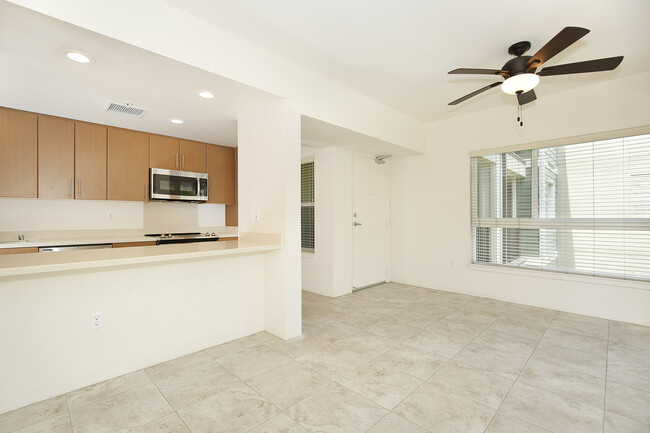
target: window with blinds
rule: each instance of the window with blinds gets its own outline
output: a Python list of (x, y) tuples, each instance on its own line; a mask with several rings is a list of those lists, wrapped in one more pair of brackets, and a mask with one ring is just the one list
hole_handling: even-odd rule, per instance
[(615, 139), (471, 157), (471, 203), (472, 263), (650, 281), (650, 134)]
[(303, 252), (315, 252), (315, 215), (314, 211), (315, 193), (314, 170), (314, 162), (312, 161), (301, 163), (301, 243)]

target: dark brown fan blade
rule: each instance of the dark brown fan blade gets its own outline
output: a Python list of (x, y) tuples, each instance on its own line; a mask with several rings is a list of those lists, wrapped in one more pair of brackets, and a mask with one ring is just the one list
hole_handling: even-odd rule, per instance
[(587, 34), (589, 30), (584, 28), (576, 27), (566, 27), (562, 30), (545, 45), (534, 55), (530, 58), (526, 64), (526, 69), (537, 68), (554, 56), (568, 47)]
[(460, 98), (449, 103), (448, 105), (456, 105), (462, 102), (483, 92), (499, 85), (503, 83), (501, 82), (496, 82), (494, 83), (479, 89)]
[(528, 103), (532, 102), (537, 99), (534, 90), (530, 90), (530, 91), (523, 93), (517, 94), (518, 103), (521, 107), (522, 106)]
[(498, 70), (490, 69), (464, 68), (457, 68), (447, 73), (450, 74), (480, 74), (493, 75), (497, 75), (501, 74), (502, 71)]
[(622, 61), (624, 56), (619, 56), (617, 57), (613, 57), (580, 62), (547, 67), (541, 70), (537, 75), (544, 76), (561, 75), (605, 71), (614, 70)]

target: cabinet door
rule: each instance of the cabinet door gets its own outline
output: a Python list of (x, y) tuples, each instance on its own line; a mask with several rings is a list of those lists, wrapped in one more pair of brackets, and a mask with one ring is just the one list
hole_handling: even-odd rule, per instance
[(235, 197), (235, 149), (216, 145), (207, 145), (207, 169), (208, 175), (209, 203), (214, 203), (233, 204)]
[(35, 253), (38, 253), (38, 248), (36, 247), (22, 247), (18, 248), (0, 248), (0, 255), (13, 254)]
[(180, 170), (181, 156), (179, 150), (179, 139), (165, 136), (153, 135), (149, 135), (150, 145), (150, 159), (149, 168), (160, 168), (172, 170)]
[(107, 127), (100, 125), (91, 124), (82, 122), (75, 122), (75, 199), (106, 200), (107, 194), (106, 174), (107, 170)]
[(37, 197), (37, 114), (25, 112), (0, 107), (0, 196), (7, 197)]
[(56, 199), (73, 198), (74, 189), (73, 184), (74, 180), (75, 154), (75, 124), (72, 120), (48, 116), (38, 115), (38, 197)]
[(194, 172), (206, 173), (206, 144), (198, 142), (186, 140), (180, 140), (181, 167), (180, 170)]
[(141, 132), (108, 127), (108, 200), (138, 201), (148, 201), (149, 193), (148, 185), (149, 135)]

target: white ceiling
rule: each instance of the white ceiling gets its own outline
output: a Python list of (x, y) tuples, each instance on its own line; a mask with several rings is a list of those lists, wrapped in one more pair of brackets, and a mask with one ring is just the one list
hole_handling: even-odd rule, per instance
[[(532, 104), (543, 104), (543, 96), (604, 80), (650, 70), (650, 0), (554, 0), (517, 2), (514, 12), (507, 12), (508, 5), (475, 0), (438, 1), (430, 0), (385, 1), (223, 0), (164, 0), (169, 3), (272, 50), (426, 123), (503, 105), (515, 107), (513, 97), (494, 89), (453, 108), (446, 103), (496, 80), (490, 76), (449, 76), (445, 73), (456, 67), (499, 68), (509, 58), (507, 46), (522, 39), (532, 41), (531, 55), (567, 24), (588, 27), (592, 32), (553, 59), (549, 65), (625, 54), (623, 64), (614, 72), (543, 78), (536, 91), (540, 99)], [(170, 59), (0, 0), (0, 62), (3, 66), (0, 105), (105, 124), (233, 146), (237, 143), (237, 117), (249, 110), (276, 101), (278, 97)], [(318, 146), (337, 145), (368, 153), (392, 153), (399, 157), (405, 149), (314, 119), (302, 117), (303, 143)], [(133, 119), (102, 111), (108, 101), (131, 102), (150, 111), (143, 119)], [(79, 49), (92, 55), (97, 61), (89, 65), (76, 64), (64, 58), (64, 49)], [(211, 89), (218, 97), (207, 101), (196, 96), (196, 90)], [(171, 116), (185, 119), (184, 126), (168, 123)], [(572, 101), (579, 111), (581, 101)]]
[(515, 106), (514, 97), (506, 95), (496, 88), (455, 107), (447, 107), (448, 102), (495, 81), (492, 76), (448, 76), (447, 71), (459, 67), (500, 68), (510, 57), (506, 52), (510, 44), (527, 39), (533, 44), (528, 54), (533, 54), (565, 26), (578, 26), (590, 29), (591, 33), (551, 60), (548, 65), (574, 62), (618, 55), (626, 56), (617, 71), (569, 76), (544, 77), (536, 90), (539, 99), (532, 104), (543, 103), (543, 96), (605, 80), (650, 70), (650, 0), (557, 0), (505, 2), (493, 2), (482, 0), (413, 0), (399, 1), (357, 0), (353, 1), (331, 0), (165, 0), (171, 4), (281, 54), (415, 118), (429, 122), (503, 105)]
[(401, 146), (372, 137), (347, 129), (329, 123), (303, 115), (301, 118), (301, 142), (305, 145), (322, 148), (326, 147), (335, 146), (367, 154), (376, 155), (389, 154), (395, 157), (410, 156), (418, 153)]
[[(237, 119), (241, 114), (279, 99), (278, 97), (170, 59), (0, 0), (0, 63), (2, 67), (2, 82), (0, 86), (0, 105), (48, 114), (224, 145), (233, 146), (237, 143)], [(121, 103), (129, 102), (150, 112), (142, 118), (132, 118), (102, 111), (109, 101)], [(67, 60), (64, 49), (80, 50), (93, 56), (96, 63), (84, 65)], [(208, 88), (218, 96), (209, 100), (198, 97), (195, 92)], [(167, 120), (172, 117), (184, 119), (187, 123), (176, 126)]]

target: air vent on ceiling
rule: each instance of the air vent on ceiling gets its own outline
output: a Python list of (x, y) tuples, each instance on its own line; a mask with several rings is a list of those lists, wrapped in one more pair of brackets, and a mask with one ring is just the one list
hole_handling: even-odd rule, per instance
[(141, 118), (148, 112), (144, 109), (135, 107), (130, 103), (124, 103), (122, 104), (118, 103), (110, 102), (105, 106), (104, 111), (111, 112), (127, 116)]

